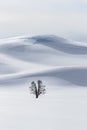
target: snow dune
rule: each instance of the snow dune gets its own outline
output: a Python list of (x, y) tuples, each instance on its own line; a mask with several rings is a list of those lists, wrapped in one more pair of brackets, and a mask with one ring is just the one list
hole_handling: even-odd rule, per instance
[(74, 85), (87, 86), (87, 59), (86, 61), (87, 53), (87, 46), (76, 44), (75, 46), (75, 41), (71, 43), (71, 41), (66, 39), (54, 36), (37, 36), (35, 37), (19, 37), (11, 39), (3, 40), (0, 41), (0, 57), (2, 61), (2, 64), (0, 64), (1, 71), (0, 72), (0, 82), (3, 83), (8, 82), (9, 84), (11, 80), (12, 83), (13, 79), (16, 83), (16, 81), (20, 79), (20, 83), (24, 79), (28, 80), (29, 77), (38, 77), (36, 76), (45, 77), (56, 77), (56, 81), (60, 79), (64, 81), (64, 80)]
[(42, 36), (44, 37), (39, 36), (38, 37), (34, 37), (31, 39), (35, 40), (35, 43), (38, 43), (43, 44), (47, 46), (55, 49), (59, 51), (63, 51), (62, 52), (71, 54), (76, 55), (83, 55), (87, 54), (87, 46), (82, 46), (78, 44), (75, 45), (75, 42), (67, 40), (63, 38), (53, 36), (49, 37), (44, 36), (46, 37)]

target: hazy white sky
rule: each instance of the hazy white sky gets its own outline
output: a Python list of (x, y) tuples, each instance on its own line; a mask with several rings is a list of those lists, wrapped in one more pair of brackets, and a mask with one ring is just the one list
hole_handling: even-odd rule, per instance
[(69, 37), (74, 39), (87, 40), (86, 36), (87, 34), (87, 0), (1, 0), (0, 3), (0, 38), (22, 35), (29, 35), (48, 34), (55, 34), (61, 36)]

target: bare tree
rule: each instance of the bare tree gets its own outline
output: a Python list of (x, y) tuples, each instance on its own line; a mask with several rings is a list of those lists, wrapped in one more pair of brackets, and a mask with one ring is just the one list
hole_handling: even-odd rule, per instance
[(32, 94), (35, 94), (36, 98), (38, 98), (40, 96), (38, 95), (45, 94), (46, 90), (44, 85), (43, 84), (41, 80), (38, 80), (37, 82), (37, 86), (36, 83), (34, 81), (32, 82), (31, 83), (30, 89)]

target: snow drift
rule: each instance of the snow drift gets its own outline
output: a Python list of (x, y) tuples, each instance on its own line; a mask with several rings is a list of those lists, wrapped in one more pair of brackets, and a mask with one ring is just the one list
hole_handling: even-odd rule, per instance
[(17, 80), (20, 80), (20, 83), (25, 81), (26, 82), (31, 77), (39, 77), (43, 79), (45, 77), (54, 77), (52, 78), (58, 80), (60, 79), (64, 81), (66, 81), (72, 84), (82, 86), (87, 86), (87, 60), (86, 62), (87, 54), (87, 46), (77, 42), (68, 40), (55, 36), (36, 36), (34, 37), (20, 37), (2, 40), (0, 42), (0, 59), (2, 63), (0, 65), (0, 83), (3, 84), (8, 82), (9, 83), (14, 81), (14, 83), (17, 83)]

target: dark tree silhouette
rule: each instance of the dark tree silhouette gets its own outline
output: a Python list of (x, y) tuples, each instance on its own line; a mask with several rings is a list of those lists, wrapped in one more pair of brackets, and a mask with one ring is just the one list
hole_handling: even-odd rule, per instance
[(34, 81), (32, 82), (31, 83), (30, 89), (32, 94), (35, 94), (36, 98), (38, 98), (40, 96), (38, 95), (45, 94), (46, 90), (44, 85), (43, 84), (41, 80), (38, 80), (37, 83), (37, 85)]

